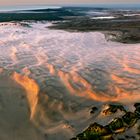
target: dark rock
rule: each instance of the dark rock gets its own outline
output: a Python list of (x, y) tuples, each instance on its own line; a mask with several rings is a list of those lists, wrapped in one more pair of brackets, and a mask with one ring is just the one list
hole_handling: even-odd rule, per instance
[(127, 112), (122, 118), (124, 123), (127, 127), (131, 127), (135, 124), (138, 119), (135, 113), (129, 112)]
[[(84, 131), (80, 134), (70, 140), (113, 140), (113, 136), (117, 135), (118, 133), (122, 133), (129, 128), (135, 125), (138, 119), (140, 119), (140, 103), (138, 103), (134, 104), (134, 105), (136, 109), (134, 113), (130, 112), (126, 112), (126, 111), (122, 105), (109, 105), (109, 108), (105, 110), (104, 109), (104, 113), (108, 115), (109, 114), (115, 113), (118, 110), (124, 111), (126, 113), (121, 118), (117, 118), (111, 121), (108, 125), (104, 126), (101, 125), (96, 123), (92, 124)], [(140, 127), (138, 127), (138, 136), (140, 133)], [(129, 137), (132, 139), (135, 139), (135, 137), (133, 136)], [(95, 110), (97, 109), (93, 107), (92, 109)], [(128, 137), (129, 136), (124, 137), (127, 139)]]
[(70, 140), (78, 140), (78, 138), (73, 138)]
[(126, 127), (125, 127), (122, 119), (121, 118), (117, 118), (115, 119), (110, 123), (109, 123), (106, 127), (112, 131), (112, 133), (121, 133), (125, 131)]
[[(113, 139), (112, 136), (111, 132), (106, 128), (101, 125), (100, 125), (96, 123), (95, 123), (91, 125), (84, 131), (84, 132), (78, 135), (77, 136), (76, 138), (78, 140), (112, 140)], [(72, 138), (74, 139), (70, 139), (72, 140), (76, 139), (75, 138)]]
[(105, 128), (101, 125), (96, 123), (95, 123), (91, 125), (87, 128), (85, 132), (89, 132), (93, 135), (99, 135), (100, 136), (105, 135), (109, 133), (109, 130)]
[(134, 105), (136, 109), (135, 112), (135, 113), (140, 119), (140, 103), (135, 103)]
[(140, 107), (140, 103), (135, 103), (134, 106), (135, 108)]
[(111, 104), (110, 104), (108, 108), (109, 109), (107, 109), (102, 112), (106, 115), (108, 115), (116, 113), (118, 110), (126, 112), (126, 111), (123, 106), (118, 104), (119, 105)]
[(96, 107), (92, 107), (91, 111), (89, 112), (92, 114), (93, 114), (99, 109)]
[(135, 139), (135, 136), (130, 136), (126, 135), (125, 138), (128, 139)]

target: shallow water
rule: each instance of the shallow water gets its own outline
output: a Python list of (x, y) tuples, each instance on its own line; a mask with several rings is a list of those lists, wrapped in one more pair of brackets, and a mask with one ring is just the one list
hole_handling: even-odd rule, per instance
[(1, 73), (5, 73), (4, 75), (8, 76), (24, 89), (30, 112), (30, 119), (34, 126), (44, 134), (47, 140), (50, 139), (68, 139), (83, 130), (87, 125), (96, 120), (99, 120), (100, 116), (94, 119), (90, 116), (89, 111), (93, 104), (99, 107), (107, 102), (119, 102), (125, 105), (132, 104), (140, 100), (140, 48), (139, 50), (140, 44), (124, 44), (113, 42), (107, 42), (103, 33), (98, 32), (80, 33), (81, 32), (74, 33), (58, 30), (51, 30), (47, 28), (51, 23), (30, 23), (30, 28), (19, 24), (9, 23), (0, 23), (0, 61)]

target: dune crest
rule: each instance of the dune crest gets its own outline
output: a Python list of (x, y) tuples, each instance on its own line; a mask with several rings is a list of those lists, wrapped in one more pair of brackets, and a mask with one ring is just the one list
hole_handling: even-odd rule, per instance
[(19, 74), (20, 73), (14, 72), (14, 75), (13, 73), (12, 78), (26, 90), (26, 95), (29, 105), (31, 113), (30, 115), (30, 119), (32, 120), (34, 116), (36, 110), (37, 102), (38, 104), (38, 99), (39, 87), (35, 81), (27, 76)]
[(4, 72), (3, 71), (3, 68), (0, 68), (0, 73)]

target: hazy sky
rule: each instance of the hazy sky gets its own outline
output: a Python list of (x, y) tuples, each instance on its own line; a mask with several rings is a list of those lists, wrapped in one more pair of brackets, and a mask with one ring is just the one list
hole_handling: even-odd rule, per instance
[(140, 3), (140, 0), (0, 0), (0, 5), (13, 5), (28, 4), (51, 4), (55, 5), (60, 4), (73, 4), (77, 3), (75, 4), (87, 3), (87, 4), (91, 3), (95, 4), (94, 3), (98, 4), (96, 3)]

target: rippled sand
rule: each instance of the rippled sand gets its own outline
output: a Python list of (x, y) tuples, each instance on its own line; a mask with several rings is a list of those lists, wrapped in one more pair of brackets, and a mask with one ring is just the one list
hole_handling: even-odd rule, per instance
[[(72, 33), (59, 30), (50, 30), (46, 27), (51, 23), (30, 23), (32, 27), (26, 27), (19, 24), (11, 23), (2, 23), (0, 26), (0, 75), (1, 75), (0, 79), (2, 96), (2, 100), (7, 100), (11, 97), (12, 102), (18, 102), (12, 106), (12, 103), (7, 103), (3, 109), (8, 108), (9, 112), (5, 114), (10, 116), (11, 110), (18, 112), (18, 114), (11, 114), (11, 116), (19, 117), (20, 124), (23, 120), (27, 125), (20, 125), (21, 130), (28, 129), (33, 139), (34, 133), (39, 137), (39, 140), (69, 139), (81, 131), (89, 124), (95, 120), (99, 121), (103, 116), (99, 114), (93, 118), (89, 113), (90, 108), (95, 105), (102, 109), (102, 106), (108, 102), (119, 102), (131, 108), (132, 104), (140, 100), (140, 48), (139, 50), (140, 44), (124, 44), (113, 42), (107, 42), (103, 33), (97, 32), (82, 33), (78, 32)], [(24, 102), (25, 106), (22, 112), (18, 107), (23, 101), (17, 96), (24, 96), (25, 96)], [(0, 117), (0, 121), (10, 121), (8, 117), (6, 118)], [(10, 123), (15, 127), (17, 126), (13, 117)], [(9, 127), (1, 130), (0, 126), (0, 134), (9, 129)], [(15, 134), (11, 140), (15, 140), (14, 136), (19, 140), (21, 139)], [(22, 113), (27, 119), (20, 117)], [(29, 136), (26, 140), (30, 139), (30, 134)], [(2, 139), (7, 140), (4, 136)], [(2, 89), (6, 84), (6, 88)], [(106, 121), (101, 122), (106, 124)], [(35, 131), (39, 131), (36, 134)]]

